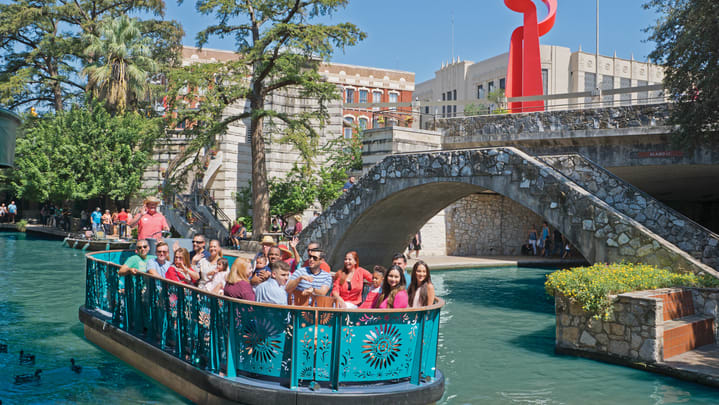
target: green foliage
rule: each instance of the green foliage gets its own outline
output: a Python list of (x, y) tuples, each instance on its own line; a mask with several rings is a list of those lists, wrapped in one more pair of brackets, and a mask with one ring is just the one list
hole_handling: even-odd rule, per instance
[(675, 102), (671, 110), (670, 122), (678, 126), (674, 136), (675, 143), (689, 148), (704, 145), (709, 142), (716, 142), (719, 131), (719, 27), (717, 20), (719, 13), (719, 2), (712, 0), (650, 0), (643, 5), (647, 9), (654, 9), (660, 16), (653, 27), (646, 29), (651, 34), (649, 39), (656, 43), (656, 49), (650, 54), (650, 58), (665, 67), (664, 85), (670, 96)]
[[(625, 263), (598, 263), (588, 267), (580, 267), (557, 271), (548, 275), (544, 286), (549, 296), (558, 293), (581, 304), (583, 309), (597, 318), (609, 319), (612, 309), (612, 300), (610, 296), (627, 292), (671, 287), (688, 286), (702, 286), (711, 282), (709, 277), (699, 277), (690, 273), (676, 273), (650, 265)], [(711, 277), (716, 284), (716, 279)]]
[(25, 232), (27, 228), (28, 222), (27, 220), (23, 219), (16, 222), (16, 229), (20, 232)]
[(151, 38), (143, 37), (138, 21), (125, 15), (104, 22), (99, 27), (99, 35), (86, 35), (89, 44), (83, 52), (94, 60), (94, 64), (86, 66), (82, 73), (88, 77), (88, 87), (93, 88), (93, 95), (106, 101), (108, 109), (122, 114), (127, 108), (129, 104), (145, 97), (148, 90), (148, 85), (149, 74), (157, 71), (158, 65), (151, 57)]
[(242, 221), (245, 225), (245, 227), (248, 233), (251, 232), (252, 232), (252, 217), (250, 216), (241, 216), (237, 218), (238, 221)]
[[(96, 35), (103, 21), (126, 15), (150, 15), (161, 16), (164, 12), (164, 2), (157, 0), (79, 0), (70, 2), (62, 0), (9, 0), (0, 4), (0, 103), (12, 109), (27, 105), (31, 105), (56, 111), (61, 111), (74, 102), (83, 102), (87, 86), (79, 73), (86, 66), (95, 62), (92, 56), (84, 54), (88, 36)], [(148, 18), (140, 23), (142, 36), (152, 41), (152, 56), (157, 62), (169, 65), (177, 62), (181, 48), (180, 41), (184, 34), (177, 22)]]
[(489, 112), (489, 107), (485, 105), (481, 105), (469, 104), (464, 107), (464, 115), (467, 116), (474, 116), (488, 114)]
[(10, 173), (11, 186), (18, 197), (36, 201), (60, 204), (68, 200), (108, 197), (114, 199), (124, 199), (138, 191), (141, 185), (141, 177), (145, 169), (151, 162), (153, 141), (161, 134), (161, 127), (158, 119), (148, 119), (135, 112), (112, 117), (101, 105), (94, 105), (91, 110), (75, 107), (70, 110), (30, 120), (25, 120), (24, 136), (17, 139), (15, 164), (17, 169)]
[(285, 179), (279, 180), (275, 178), (271, 180), (269, 185), (270, 197), (270, 214), (285, 217), (302, 212), (306, 209), (310, 207), (316, 198), (317, 192), (317, 186), (315, 178), (306, 176), (296, 165), (288, 174)]
[[(362, 166), (361, 157), (361, 133), (351, 139), (340, 138), (331, 141), (323, 147), (323, 151), (328, 158), (329, 164), (307, 173), (304, 168), (295, 166), (284, 179), (273, 178), (270, 182), (270, 214), (286, 217), (297, 213), (301, 213), (317, 201), (325, 208), (342, 194), (342, 188), (348, 177), (349, 171), (360, 170)], [(240, 189), (236, 197), (238, 204), (238, 213), (245, 216), (252, 206), (250, 187), (245, 187)]]
[[(212, 36), (235, 37), (237, 60), (200, 67), (190, 66), (171, 73), (169, 97), (172, 111), (177, 111), (179, 120), (186, 120), (194, 125), (189, 134), (198, 139), (187, 151), (186, 158), (192, 158), (204, 147), (212, 145), (217, 135), (224, 132), (229, 124), (241, 120), (247, 120), (252, 142), (252, 181), (253, 221), (259, 236), (269, 228), (270, 197), (265, 164), (265, 130), (278, 134), (282, 142), (290, 143), (298, 149), (302, 157), (301, 171), (306, 178), (313, 164), (312, 159), (316, 156), (318, 135), (316, 129), (323, 127), (328, 116), (326, 102), (339, 97), (336, 86), (323, 80), (317, 70), (322, 60), (328, 60), (334, 51), (354, 44), (366, 36), (352, 23), (329, 25), (317, 21), (346, 6), (348, 0), (310, 0), (289, 2), (285, 0), (249, 0), (241, 2), (222, 0), (198, 0), (196, 7), (201, 14), (214, 16), (216, 22), (197, 34), (197, 44), (202, 47)], [(316, 100), (319, 106), (292, 113), (265, 104), (269, 96), (295, 94), (299, 97)], [(182, 92), (186, 89), (202, 90), (202, 101), (196, 109), (187, 109), (188, 96)], [(248, 100), (250, 108), (233, 115), (223, 115), (225, 108), (243, 99)], [(227, 71), (240, 73), (227, 75)]]

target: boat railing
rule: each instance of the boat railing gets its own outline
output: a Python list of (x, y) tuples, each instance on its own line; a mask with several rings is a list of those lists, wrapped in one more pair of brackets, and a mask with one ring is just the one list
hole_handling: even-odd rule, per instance
[(145, 274), (119, 276), (117, 269), (133, 253), (129, 251), (107, 251), (87, 254), (86, 307), (107, 322), (164, 351), (196, 367), (231, 379), (239, 375), (259, 380), (276, 382), (294, 389), (300, 386), (325, 386), (341, 391), (342, 386), (371, 383), (393, 384), (409, 382), (416, 385), (435, 381), (440, 309), (445, 304), (440, 298), (433, 306), (402, 309), (345, 309), (266, 304), (224, 297), (205, 292), (191, 286)]

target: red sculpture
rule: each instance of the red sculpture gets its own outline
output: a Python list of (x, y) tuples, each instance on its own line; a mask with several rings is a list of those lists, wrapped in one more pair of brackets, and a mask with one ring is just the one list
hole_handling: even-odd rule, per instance
[[(506, 85), (506, 97), (536, 96), (543, 95), (539, 41), (539, 37), (550, 31), (554, 24), (557, 6), (557, 0), (541, 0), (548, 7), (548, 16), (543, 20), (537, 23), (537, 10), (532, 0), (504, 0), (505, 5), (512, 10), (523, 14), (523, 25), (514, 30), (511, 37)], [(510, 102), (509, 109), (513, 112), (542, 111), (545, 103), (541, 100), (536, 101)]]

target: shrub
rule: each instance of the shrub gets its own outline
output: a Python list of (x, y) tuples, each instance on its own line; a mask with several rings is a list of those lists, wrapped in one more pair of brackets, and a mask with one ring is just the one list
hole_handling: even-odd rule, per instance
[(16, 223), (16, 229), (20, 232), (26, 232), (28, 221), (24, 219), (20, 220)]
[(547, 293), (552, 296), (557, 292), (579, 303), (583, 309), (597, 318), (609, 319), (612, 309), (612, 300), (609, 296), (627, 292), (661, 288), (685, 286), (701, 286), (710, 285), (718, 282), (714, 277), (699, 277), (690, 273), (676, 273), (644, 264), (635, 264), (622, 262), (609, 264), (598, 263), (588, 267), (580, 267), (557, 271), (547, 275), (545, 286)]

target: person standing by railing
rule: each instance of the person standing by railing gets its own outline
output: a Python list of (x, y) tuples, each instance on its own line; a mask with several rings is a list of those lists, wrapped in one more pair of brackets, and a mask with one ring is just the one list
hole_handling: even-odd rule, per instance
[(138, 231), (138, 240), (143, 239), (147, 239), (151, 247), (150, 253), (154, 255), (154, 247), (157, 242), (162, 241), (162, 231), (169, 231), (170, 228), (165, 218), (161, 213), (157, 211), (157, 207), (161, 201), (157, 197), (151, 196), (144, 199), (144, 208), (142, 213), (136, 215), (133, 219), (129, 221), (128, 225), (133, 226), (137, 225)]

